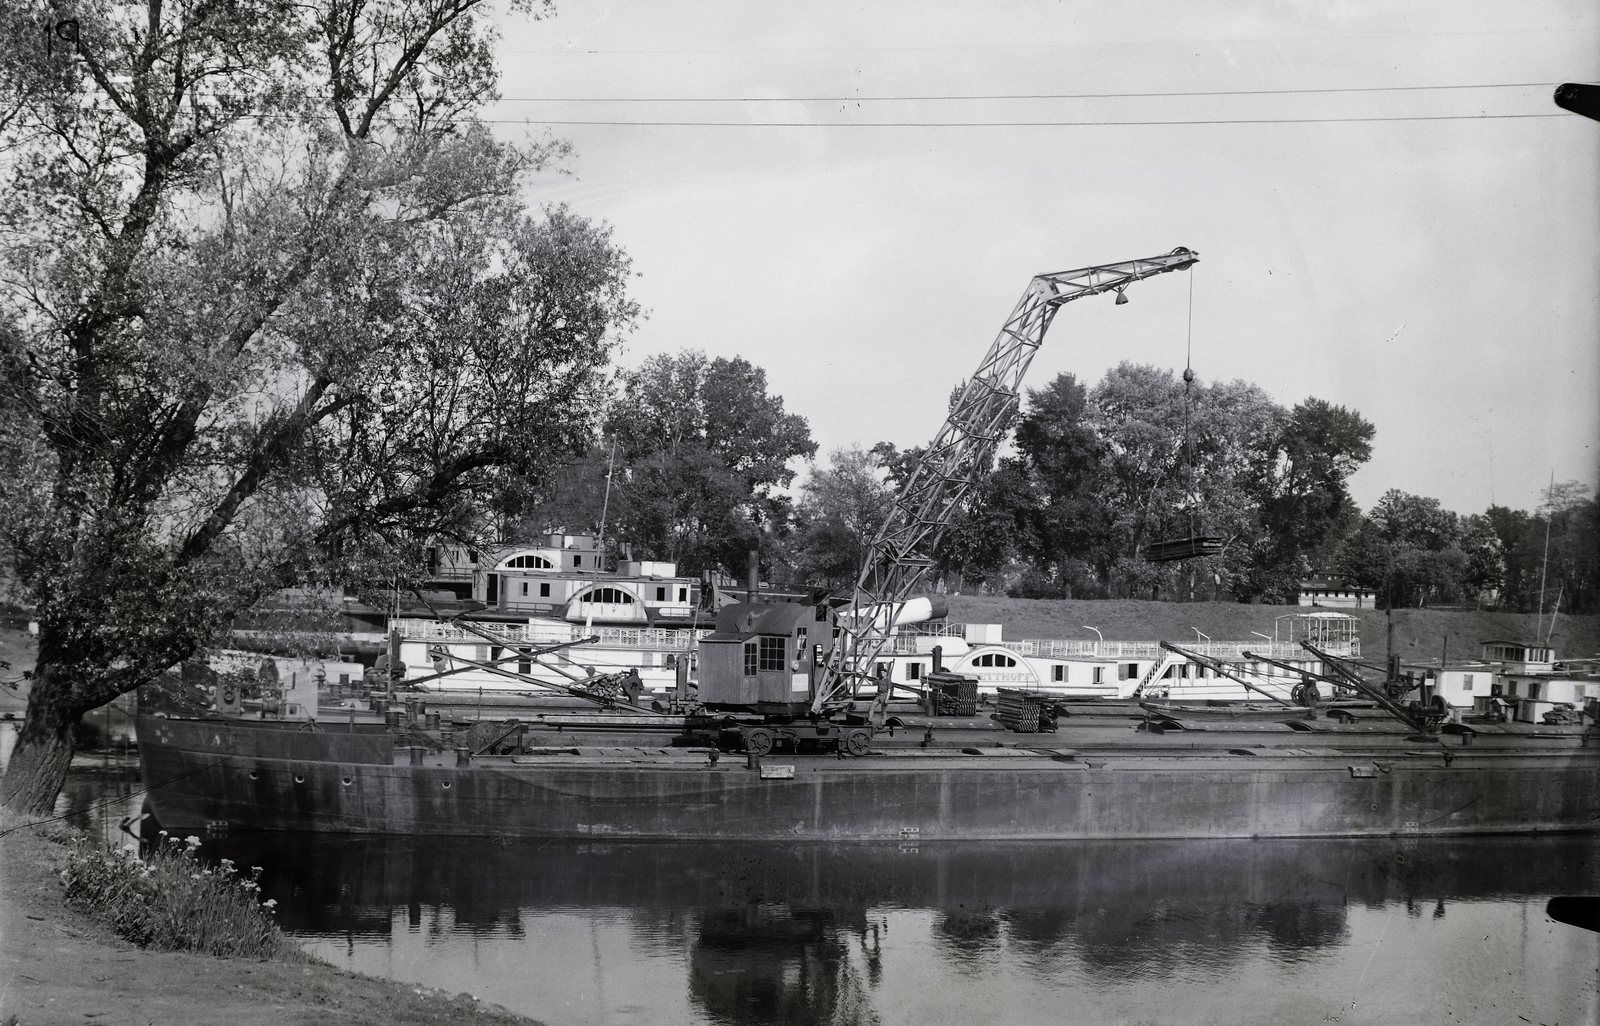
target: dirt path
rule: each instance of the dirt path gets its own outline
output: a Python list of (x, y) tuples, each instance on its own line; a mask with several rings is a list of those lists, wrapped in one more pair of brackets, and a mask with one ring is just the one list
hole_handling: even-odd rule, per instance
[(0, 1024), (43, 1026), (50, 1024), (198, 1026), (300, 1023), (385, 1026), (511, 1023), (528, 1025), (533, 1021), (463, 995), (451, 995), (348, 973), (314, 961), (275, 963), (145, 951), (118, 938), (106, 926), (64, 905), (58, 873), (64, 861), (64, 847), (28, 829), (0, 837)]

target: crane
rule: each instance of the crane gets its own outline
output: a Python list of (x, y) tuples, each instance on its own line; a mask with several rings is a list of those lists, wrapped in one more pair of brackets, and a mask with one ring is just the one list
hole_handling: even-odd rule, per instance
[(1133, 282), (1168, 272), (1187, 269), (1198, 261), (1198, 253), (1181, 246), (1162, 256), (1034, 276), (972, 377), (965, 383), (938, 434), (902, 484), (892, 510), (865, 557), (848, 607), (838, 610), (839, 635), (818, 676), (809, 711), (816, 718), (848, 708), (858, 682), (870, 678), (869, 670), (887, 647), (911, 600), (932, 565), (931, 557), (954, 512), (971, 495), (1018, 409), (1020, 384), (1057, 311), (1065, 302), (1114, 291), (1118, 305), (1128, 302), (1124, 290)]

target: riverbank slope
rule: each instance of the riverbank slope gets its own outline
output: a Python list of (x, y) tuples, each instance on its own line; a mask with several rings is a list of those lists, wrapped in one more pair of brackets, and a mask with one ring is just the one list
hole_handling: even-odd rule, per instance
[(140, 949), (116, 936), (108, 926), (64, 904), (60, 875), (66, 849), (47, 828), (24, 828), (0, 836), (0, 1021), (29, 1026), (94, 1023), (160, 1023), (164, 1026), (253, 1026), (284, 1023), (353, 1026), (459, 1026), (494, 1023), (533, 1026), (534, 1021), (462, 994), (453, 995), (346, 972), (310, 959), (269, 962)]

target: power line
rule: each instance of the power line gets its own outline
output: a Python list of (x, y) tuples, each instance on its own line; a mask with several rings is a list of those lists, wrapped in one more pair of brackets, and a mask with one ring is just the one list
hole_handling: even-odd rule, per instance
[(1357, 35), (1334, 35), (1133, 40), (1117, 40), (1104, 42), (965, 44), (914, 46), (840, 46), (747, 48), (644, 48), (610, 49), (562, 47), (504, 49), (503, 53), (557, 56), (759, 54), (945, 52), (1084, 49), (1134, 47), (1306, 42), (1313, 43), (1342, 43), (1387, 39), (1429, 39), (1515, 36), (1522, 35), (1563, 35), (1600, 33), (1600, 27), (1563, 28), (1504, 29), (1446, 32), (1381, 33)]
[(520, 119), (479, 119), (486, 123), (566, 126), (663, 127), (772, 128), (979, 128), (1002, 127), (1171, 127), (1191, 125), (1312, 124), (1486, 120), (1549, 118), (1571, 117), (1563, 112), (1549, 113), (1307, 118), (1265, 118), (1123, 121), (1115, 120), (1077, 121), (888, 122), (882, 121), (860, 122), (819, 122), (649, 121), (524, 118)]
[(809, 102), (889, 102), (1098, 99), (1103, 98), (1161, 98), (1333, 94), (1524, 88), (1554, 88), (1551, 82), (1524, 82), (1451, 85), (1394, 86), (1155, 92), (1032, 94), (1000, 94), (861, 96), (857, 95), (776, 97), (502, 97), (500, 102), (662, 103), (786, 103)]

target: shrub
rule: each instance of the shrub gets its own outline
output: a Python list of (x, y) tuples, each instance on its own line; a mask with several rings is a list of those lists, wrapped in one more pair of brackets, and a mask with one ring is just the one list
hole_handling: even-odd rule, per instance
[(275, 900), (259, 901), (259, 866), (242, 876), (226, 858), (215, 868), (206, 867), (197, 856), (200, 840), (192, 836), (181, 842), (163, 833), (161, 841), (142, 857), (133, 851), (98, 846), (81, 837), (72, 840), (62, 877), (68, 903), (110, 924), (118, 935), (138, 945), (163, 950), (188, 950), (225, 957), (286, 958), (300, 953), (271, 919)]

